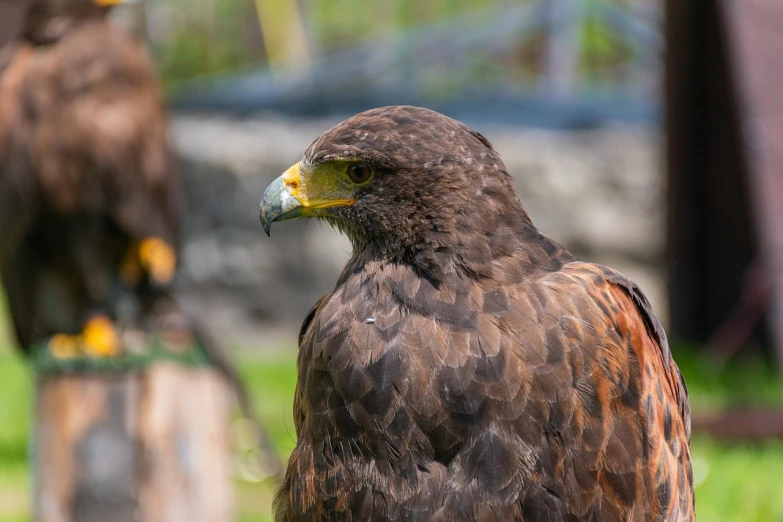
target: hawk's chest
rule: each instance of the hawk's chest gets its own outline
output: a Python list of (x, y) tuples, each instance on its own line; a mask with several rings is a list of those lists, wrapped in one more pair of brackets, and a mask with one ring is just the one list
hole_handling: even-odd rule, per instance
[[(395, 421), (414, 424), (426, 433), (452, 423), (479, 423), (494, 400), (507, 400), (517, 395), (522, 384), (506, 380), (508, 366), (518, 367), (521, 362), (511, 351), (496, 318), (509, 310), (494, 293), (488, 299), (480, 288), (466, 285), (462, 288), (438, 289), (425, 280), (387, 277), (363, 283), (348, 280), (321, 306), (302, 344), (300, 356), (301, 390), (312, 411), (337, 411), (344, 408), (347, 415), (333, 417), (341, 432), (357, 429), (377, 431), (379, 427), (392, 427)], [(485, 304), (498, 313), (485, 311)], [(406, 421), (400, 420), (403, 411)]]
[(401, 358), (412, 364), (453, 365), (469, 353), (472, 343), (479, 354), (477, 338), (482, 322), (484, 295), (479, 288), (466, 284), (460, 287), (438, 288), (428, 281), (407, 273), (385, 274), (381, 272), (372, 277), (348, 279), (318, 310), (310, 338), (313, 359), (322, 359), (327, 365), (337, 357), (341, 363), (349, 363), (366, 367), (388, 354), (396, 358)]

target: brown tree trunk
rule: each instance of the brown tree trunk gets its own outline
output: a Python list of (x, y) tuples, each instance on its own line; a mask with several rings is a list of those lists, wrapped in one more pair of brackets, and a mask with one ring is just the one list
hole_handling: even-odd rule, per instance
[(37, 381), (34, 452), (34, 520), (44, 522), (218, 522), (231, 520), (233, 513), (228, 426), (230, 398), (224, 379), (212, 368), (191, 368), (172, 363), (159, 363), (137, 372), (98, 374), (77, 373), (63, 374), (43, 374)]

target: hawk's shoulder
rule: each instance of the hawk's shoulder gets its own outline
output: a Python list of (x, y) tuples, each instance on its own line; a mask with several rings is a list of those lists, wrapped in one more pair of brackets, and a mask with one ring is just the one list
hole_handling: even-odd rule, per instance
[(602, 265), (582, 262), (573, 262), (565, 265), (560, 275), (586, 288), (600, 310), (607, 315), (614, 317), (617, 322), (631, 325), (638, 329), (643, 325), (643, 333), (638, 331), (637, 349), (649, 351), (648, 356), (659, 358), (661, 365), (661, 376), (667, 382), (676, 401), (689, 438), (690, 436), (690, 409), (685, 382), (672, 357), (666, 334), (649, 300), (637, 284), (618, 271)]

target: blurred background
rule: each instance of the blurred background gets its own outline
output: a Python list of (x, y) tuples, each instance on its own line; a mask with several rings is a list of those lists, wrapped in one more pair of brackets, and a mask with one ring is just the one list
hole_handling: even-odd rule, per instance
[[(329, 228), (294, 220), (266, 239), (257, 218), (258, 202), (266, 185), (292, 164), (318, 134), (346, 117), (371, 107), (393, 104), (420, 104), (461, 120), (484, 134), (499, 150), (536, 225), (583, 259), (610, 265), (639, 283), (663, 321), (689, 388), (697, 428), (692, 448), (698, 519), (704, 521), (783, 521), (783, 448), (781, 358), (783, 343), (783, 289), (777, 267), (783, 266), (783, 217), (780, 213), (783, 124), (773, 91), (783, 77), (783, 7), (772, 0), (665, 2), (658, 0), (432, 0), (135, 0), (115, 7), (112, 19), (144, 41), (155, 59), (171, 112), (171, 135), (184, 183), (183, 244), (177, 287), (188, 310), (205, 323), (234, 359), (283, 458), (296, 441), (291, 417), (298, 327), (312, 304), (332, 287), (351, 250), (348, 242)], [(0, 522), (30, 520), (28, 453), (35, 375), (13, 350), (12, 336), (0, 309)], [(273, 481), (254, 482), (241, 469), (236, 472), (238, 520), (269, 521)]]

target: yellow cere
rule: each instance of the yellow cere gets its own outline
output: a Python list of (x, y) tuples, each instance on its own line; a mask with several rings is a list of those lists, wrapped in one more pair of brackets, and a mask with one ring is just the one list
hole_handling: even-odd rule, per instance
[(347, 174), (348, 167), (352, 162), (344, 160), (335, 160), (322, 163), (315, 167), (303, 166), (301, 162), (294, 165), (285, 172), (282, 179), (287, 191), (299, 201), (303, 209), (314, 209), (353, 205), (355, 201), (354, 194), (358, 186), (351, 182)]

